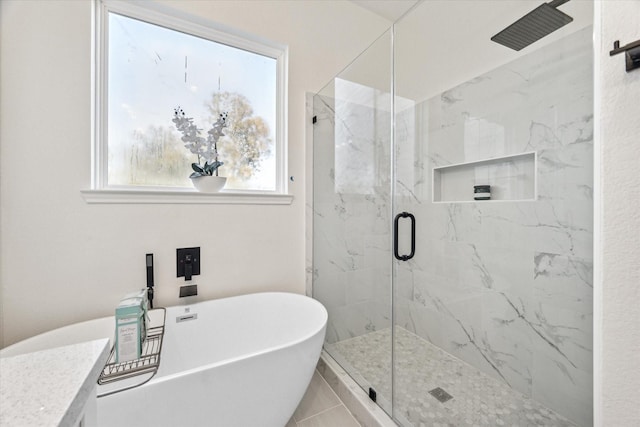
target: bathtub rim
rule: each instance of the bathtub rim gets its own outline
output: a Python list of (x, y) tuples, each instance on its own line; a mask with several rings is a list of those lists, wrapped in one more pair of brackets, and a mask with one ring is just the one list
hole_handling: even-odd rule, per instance
[[(152, 384), (159, 383), (183, 376), (229, 364), (254, 357), (292, 347), (312, 339), (325, 330), (328, 322), (328, 313), (325, 307), (318, 301), (303, 294), (299, 294), (284, 292), (257, 292), (248, 294), (212, 300), (202, 301), (188, 306), (189, 307), (194, 307), (200, 304), (225, 299), (239, 298), (249, 295), (272, 294), (280, 294), (293, 295), (307, 299), (321, 308), (323, 315), (323, 321), (319, 328), (314, 328), (312, 332), (305, 335), (295, 340), (288, 341), (285, 343), (277, 346), (273, 346), (257, 351), (244, 353), (240, 356), (226, 358), (218, 361), (205, 364), (192, 368), (169, 374), (161, 375), (156, 375), (145, 384)], [(169, 308), (179, 308), (187, 306), (173, 306), (166, 309), (169, 316)]]
[[(247, 353), (234, 357), (227, 358), (175, 373), (154, 376), (145, 384), (160, 382), (206, 369), (210, 369), (227, 364), (297, 345), (310, 339), (325, 330), (328, 322), (328, 313), (324, 305), (314, 298), (299, 293), (275, 291), (264, 291), (200, 301), (186, 305), (175, 305), (167, 307), (157, 307), (167, 309), (167, 317), (171, 312), (190, 307), (196, 312), (198, 306), (209, 304), (214, 304), (218, 301), (237, 299), (249, 296), (268, 295), (284, 295), (288, 298), (299, 298), (309, 304), (315, 305), (321, 312), (322, 321), (318, 327), (313, 327), (311, 332), (302, 335), (295, 340), (288, 341), (278, 346), (273, 346), (257, 351)], [(92, 322), (105, 323), (111, 318), (111, 324), (115, 325), (113, 316), (104, 316), (55, 328), (14, 343), (0, 350), (0, 358), (16, 356), (46, 349), (50, 349), (97, 339), (108, 338), (112, 347), (114, 331), (112, 331), (109, 336), (97, 335), (86, 340), (52, 346), (21, 352), (6, 354), (15, 346), (25, 345), (32, 340), (42, 339), (46, 334), (59, 333), (66, 329), (71, 330), (79, 325), (89, 326)]]

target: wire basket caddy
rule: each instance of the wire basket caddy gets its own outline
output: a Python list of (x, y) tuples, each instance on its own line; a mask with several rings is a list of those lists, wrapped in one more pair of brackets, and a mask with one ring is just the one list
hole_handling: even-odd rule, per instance
[(142, 385), (151, 379), (156, 373), (160, 364), (160, 360), (164, 333), (164, 328), (166, 316), (166, 311), (163, 307), (156, 310), (163, 310), (162, 325), (151, 327), (147, 329), (147, 337), (143, 344), (140, 358), (128, 361), (117, 363), (115, 361), (115, 348), (113, 345), (108, 359), (97, 381), (98, 385), (106, 385), (114, 382), (132, 378), (140, 375), (149, 374), (151, 375), (140, 383), (116, 391), (121, 391)]

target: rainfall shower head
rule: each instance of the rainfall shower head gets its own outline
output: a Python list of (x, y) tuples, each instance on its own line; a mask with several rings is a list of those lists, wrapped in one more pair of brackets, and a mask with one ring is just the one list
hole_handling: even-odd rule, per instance
[(512, 49), (518, 51), (526, 47), (569, 23), (574, 19), (556, 8), (570, 0), (554, 0), (549, 3), (544, 3), (497, 34), (490, 38), (491, 40)]

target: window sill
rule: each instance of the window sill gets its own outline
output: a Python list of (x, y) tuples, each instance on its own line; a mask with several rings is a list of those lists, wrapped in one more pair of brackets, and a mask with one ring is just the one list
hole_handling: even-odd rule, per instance
[(290, 205), (293, 200), (293, 195), (252, 192), (228, 192), (224, 191), (217, 193), (201, 193), (194, 190), (179, 191), (100, 189), (102, 190), (81, 190), (82, 196), (87, 204), (232, 204), (277, 205)]

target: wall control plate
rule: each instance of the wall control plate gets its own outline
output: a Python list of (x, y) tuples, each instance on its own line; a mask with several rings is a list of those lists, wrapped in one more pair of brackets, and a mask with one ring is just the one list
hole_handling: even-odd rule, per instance
[(185, 276), (185, 265), (188, 269), (188, 257), (190, 257), (191, 271), (191, 276), (200, 275), (200, 247), (193, 247), (191, 248), (181, 248), (177, 249), (177, 277), (185, 277), (185, 279), (188, 280)]

